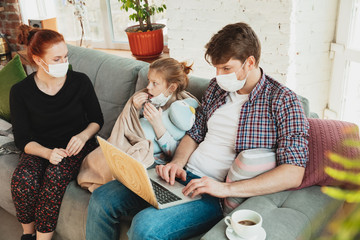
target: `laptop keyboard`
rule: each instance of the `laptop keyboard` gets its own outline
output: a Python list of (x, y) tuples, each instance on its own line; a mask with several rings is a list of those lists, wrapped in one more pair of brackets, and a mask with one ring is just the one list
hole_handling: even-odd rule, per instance
[(181, 198), (176, 195), (156, 182), (152, 180), (151, 181), (152, 185), (157, 199), (160, 204), (164, 204), (181, 200)]

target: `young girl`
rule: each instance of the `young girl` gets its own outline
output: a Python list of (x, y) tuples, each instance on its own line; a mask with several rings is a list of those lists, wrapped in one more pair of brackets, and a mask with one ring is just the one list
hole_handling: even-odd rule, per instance
[(22, 225), (24, 234), (21, 239), (35, 240), (35, 230), (38, 239), (51, 239), (56, 226), (62, 199), (68, 183), (76, 177), (83, 158), (97, 146), (93, 135), (99, 131), (103, 123), (103, 117), (100, 106), (91, 82), (85, 74), (68, 70), (68, 50), (62, 35), (57, 32), (50, 30), (33, 29), (23, 24), (20, 28), (19, 43), (27, 45), (28, 58), (39, 69), (13, 86), (10, 95), (10, 105), (15, 143), (23, 152), (20, 157), (19, 163), (13, 174), (11, 185), (11, 189), (18, 220)]
[(158, 164), (163, 164), (170, 160), (179, 142), (172, 137), (163, 124), (162, 117), (163, 110), (165, 110), (175, 101), (189, 96), (185, 96), (189, 94), (184, 91), (188, 84), (188, 78), (187, 74), (191, 71), (191, 66), (187, 66), (185, 62), (179, 62), (172, 58), (163, 58), (165, 59), (160, 59), (152, 63), (149, 68), (148, 77), (149, 82), (145, 90), (134, 94), (133, 99), (133, 105), (140, 113), (140, 117), (146, 118), (152, 126), (156, 136), (155, 140), (158, 144), (162, 152), (154, 155), (155, 161)]
[[(143, 163), (147, 167), (151, 167), (154, 163), (162, 163), (171, 158), (176, 148), (178, 143), (167, 131), (162, 121), (162, 114), (174, 101), (194, 96), (185, 91), (189, 81), (187, 75), (192, 68), (185, 63), (180, 63), (176, 60), (171, 58), (164, 58), (153, 62), (149, 67), (148, 76), (149, 83), (146, 88), (134, 94), (128, 101), (113, 127), (111, 135), (108, 141)], [(91, 192), (100, 186), (112, 180), (113, 177), (100, 148), (98, 148), (85, 158), (78, 177), (78, 182), (80, 186), (87, 189)], [(157, 138), (156, 140), (162, 148), (162, 153), (154, 155), (153, 149), (145, 137), (141, 127), (139, 117), (144, 117), (149, 121), (153, 128)]]
[[(148, 77), (149, 82), (146, 89), (136, 93), (129, 100), (117, 122), (114, 127), (112, 135), (114, 131), (119, 132), (124, 126), (133, 133), (141, 134), (141, 128), (138, 132), (137, 125), (142, 107), (143, 109), (143, 115), (152, 125), (158, 141), (167, 141), (170, 147), (163, 149), (164, 153), (168, 154), (170, 148), (170, 156), (174, 153), (177, 143), (167, 131), (162, 121), (161, 115), (174, 101), (190, 97), (193, 97), (185, 91), (188, 83), (188, 74), (191, 68), (184, 63), (180, 63), (172, 58), (168, 58), (158, 60), (152, 63), (149, 68)], [(127, 215), (133, 215), (142, 209), (150, 206), (119, 182), (114, 180), (96, 189), (93, 195), (103, 194), (120, 194), (122, 197), (116, 199), (116, 206), (122, 206), (117, 212), (113, 214), (112, 226), (117, 226), (117, 223), (121, 221), (121, 217)], [(119, 231), (118, 227), (102, 229), (99, 225), (98, 212), (93, 210), (94, 205), (91, 204), (93, 198), (91, 198), (89, 206), (86, 228), (86, 240), (99, 239), (118, 239)], [(133, 148), (142, 141), (137, 142), (135, 136), (125, 132), (125, 136), (132, 140)], [(117, 138), (111, 135), (110, 141)], [(142, 147), (139, 147), (141, 153), (137, 155), (141, 157)], [(127, 146), (122, 141), (123, 147)], [(123, 199), (127, 199), (124, 204)], [(109, 206), (113, 202), (108, 202)], [(149, 143), (145, 139), (144, 142)], [(134, 138), (136, 143), (133, 143)]]

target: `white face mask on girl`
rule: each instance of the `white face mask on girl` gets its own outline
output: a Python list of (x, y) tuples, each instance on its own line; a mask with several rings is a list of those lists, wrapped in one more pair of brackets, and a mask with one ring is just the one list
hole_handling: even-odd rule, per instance
[[(161, 93), (157, 96), (150, 99), (151, 103), (153, 104), (157, 107), (161, 107), (165, 105), (170, 98), (171, 98), (172, 94), (168, 94), (170, 95), (167, 97), (165, 96), (163, 92)], [(169, 88), (168, 88), (164, 91), (165, 93), (170, 87), (169, 85)]]
[(234, 92), (242, 88), (245, 84), (250, 71), (249, 71), (244, 79), (240, 80), (237, 79), (236, 73), (241, 70), (244, 66), (246, 62), (246, 60), (245, 60), (240, 69), (236, 72), (235, 72), (228, 74), (224, 74), (216, 76), (216, 80), (219, 86), (224, 90), (228, 92)]
[(40, 58), (41, 59), (43, 63), (47, 65), (49, 69), (49, 71), (48, 71), (41, 65), (40, 65), (46, 73), (53, 77), (64, 77), (66, 74), (68, 70), (69, 63), (68, 61), (63, 63), (55, 64), (48, 64), (43, 60)]

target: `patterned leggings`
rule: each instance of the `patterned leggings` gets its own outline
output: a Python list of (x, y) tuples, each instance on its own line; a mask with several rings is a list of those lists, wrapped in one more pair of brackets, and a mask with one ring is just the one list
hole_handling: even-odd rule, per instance
[(21, 154), (19, 163), (12, 176), (11, 187), (13, 201), (16, 209), (17, 217), (20, 223), (27, 224), (35, 221), (35, 229), (40, 232), (46, 233), (55, 231), (61, 204), (66, 188), (70, 181), (76, 178), (83, 159), (87, 154), (98, 146), (94, 138), (87, 142), (79, 154), (71, 157), (65, 158), (57, 165), (53, 165), (46, 159), (24, 153)]

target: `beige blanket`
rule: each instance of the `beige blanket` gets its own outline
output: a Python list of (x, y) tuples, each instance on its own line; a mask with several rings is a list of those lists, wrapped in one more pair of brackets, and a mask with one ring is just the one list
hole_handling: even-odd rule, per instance
[[(136, 159), (141, 162), (147, 167), (151, 166), (154, 162), (153, 151), (153, 145), (152, 141), (146, 139), (139, 120), (139, 113), (133, 105), (133, 95), (126, 104), (122, 112), (117, 119), (108, 141), (132, 156)], [(104, 157), (104, 156), (99, 146), (93, 151), (83, 160), (77, 180), (79, 185), (83, 188), (88, 189), (91, 193), (98, 187), (114, 179)], [(172, 97), (163, 108), (163, 110), (167, 109), (174, 101), (191, 97), (197, 99), (192, 95), (185, 91), (184, 91)]]

